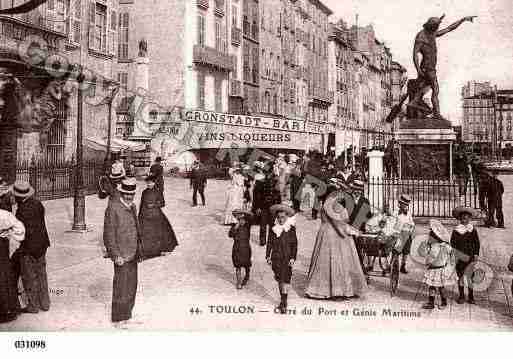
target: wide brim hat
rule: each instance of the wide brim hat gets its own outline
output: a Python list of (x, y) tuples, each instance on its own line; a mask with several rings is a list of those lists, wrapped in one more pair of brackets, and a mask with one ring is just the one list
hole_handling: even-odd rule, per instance
[(474, 209), (469, 207), (461, 206), (460, 206), (455, 208), (454, 209), (452, 213), (452, 214), (454, 218), (458, 219), (460, 218), (462, 214), (466, 213), (470, 215), (473, 218), (478, 217), (478, 212)]
[(431, 219), (429, 223), (430, 225), (431, 232), (440, 240), (444, 242), (449, 243), (450, 241), (450, 234), (440, 221), (435, 219)]
[(247, 217), (251, 217), (253, 214), (249, 211), (241, 209), (236, 209), (232, 211), (233, 216), (236, 217), (243, 216)]
[(156, 176), (155, 176), (151, 174), (147, 174), (144, 178), (145, 181), (148, 182), (155, 182), (156, 180)]
[(125, 175), (123, 172), (119, 172), (113, 173), (112, 171), (109, 175), (109, 178), (114, 179), (121, 179), (125, 177)]
[(270, 211), (273, 216), (274, 216), (279, 212), (284, 212), (289, 216), (293, 216), (296, 214), (293, 208), (284, 204), (278, 204), (271, 206)]
[(402, 194), (398, 200), (399, 204), (403, 204), (408, 205), (410, 204), (412, 200), (410, 196), (403, 194)]
[(34, 188), (31, 186), (29, 182), (23, 181), (16, 181), (13, 185), (12, 187), (12, 191), (15, 197), (27, 198), (28, 197), (32, 196), (35, 192)]
[(364, 191), (365, 185), (363, 181), (359, 180), (354, 180), (350, 185), (350, 187), (351, 189)]
[(299, 158), (296, 154), (289, 154), (289, 161), (292, 162), (297, 162)]
[(131, 194), (135, 194), (136, 192), (137, 187), (137, 183), (135, 179), (133, 178), (128, 178), (130, 179), (125, 179), (119, 184), (118, 184), (117, 188), (120, 193)]

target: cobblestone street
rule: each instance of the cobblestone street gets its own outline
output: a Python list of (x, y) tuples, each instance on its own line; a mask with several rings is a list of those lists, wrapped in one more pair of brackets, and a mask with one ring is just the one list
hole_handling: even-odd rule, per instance
[[(370, 292), (360, 299), (341, 302), (308, 300), (303, 294), (312, 249), (320, 221), (311, 221), (309, 211), (300, 213), (298, 223), (299, 255), (293, 274), (292, 290), (289, 296), (290, 315), (277, 315), (272, 312), (279, 297), (270, 267), (265, 262), (265, 249), (258, 246), (256, 227), (253, 231), (253, 266), (251, 280), (243, 290), (237, 290), (231, 259), (232, 240), (227, 237), (228, 227), (221, 226), (227, 182), (211, 180), (207, 188), (207, 206), (192, 208), (188, 181), (181, 179), (166, 179), (166, 212), (178, 236), (179, 245), (171, 255), (143, 262), (139, 268), (139, 290), (134, 311), (134, 330), (325, 330), (354, 329), (378, 331), (394, 329), (401, 330), (511, 330), (513, 326), (510, 286), (512, 277), (504, 268), (513, 250), (513, 223), (513, 209), (508, 205), (513, 199), (513, 177), (504, 176), (506, 230), (479, 228), (483, 260), (501, 268), (489, 289), (477, 293), (477, 305), (459, 305), (455, 303), (457, 287), (449, 288), (449, 306), (444, 310), (427, 311), (419, 309), (426, 298), (427, 289), (422, 282), (423, 267), (419, 264), (410, 263), (410, 274), (401, 276), (397, 296), (390, 297), (388, 278), (371, 277)], [(72, 199), (45, 202), (48, 226), (52, 243), (47, 255), (49, 283), (52, 305), (49, 312), (34, 315), (25, 313), (17, 321), (0, 326), (1, 331), (111, 330), (110, 315), (111, 292), (113, 269), (110, 260), (102, 258), (101, 243), (104, 210), (107, 202), (90, 195), (87, 199), (87, 221), (91, 231), (85, 234), (70, 233), (72, 218)], [(382, 313), (388, 310), (400, 312), (420, 313), (420, 316), (387, 316)], [(427, 233), (427, 226), (418, 224), (417, 236)], [(304, 308), (310, 309), (312, 314), (304, 314)]]

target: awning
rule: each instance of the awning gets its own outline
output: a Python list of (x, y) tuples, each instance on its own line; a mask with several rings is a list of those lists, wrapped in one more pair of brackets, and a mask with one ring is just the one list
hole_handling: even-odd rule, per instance
[[(116, 153), (123, 151), (132, 151), (137, 152), (146, 150), (146, 145), (136, 142), (123, 140), (119, 138), (111, 138), (111, 152)], [(95, 150), (103, 151), (107, 152), (107, 139), (105, 138), (91, 137), (86, 139), (85, 144), (88, 147)]]

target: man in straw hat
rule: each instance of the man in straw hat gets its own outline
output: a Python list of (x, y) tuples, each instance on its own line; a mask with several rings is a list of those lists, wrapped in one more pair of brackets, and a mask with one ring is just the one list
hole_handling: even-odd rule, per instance
[(124, 328), (127, 323), (131, 318), (136, 296), (138, 277), (138, 262), (141, 250), (140, 245), (141, 241), (136, 207), (133, 201), (136, 191), (136, 180), (132, 178), (122, 180), (118, 187), (120, 197), (109, 202), (105, 214), (103, 239), (110, 259), (114, 262), (114, 270), (111, 319), (115, 326), (119, 328)]
[(266, 250), (266, 260), (272, 267), (275, 279), (277, 281), (281, 299), (279, 306), (276, 309), (284, 315), (287, 311), (287, 306), (288, 292), (291, 281), (292, 269), (295, 263), (297, 255), (297, 238), (295, 224), (295, 211), (290, 207), (283, 204), (277, 204), (270, 207), (271, 215), (276, 218), (269, 237)]
[(458, 305), (465, 303), (464, 285), (466, 280), (468, 288), (468, 304), (474, 304), (474, 295), (473, 291), (474, 271), (472, 265), (476, 261), (480, 251), (480, 243), (478, 233), (471, 222), (472, 218), (477, 217), (477, 211), (471, 208), (461, 206), (453, 209), (453, 216), (460, 222), (453, 231), (450, 243), (455, 252), (456, 258), (456, 271), (458, 278), (458, 286), (459, 296), (457, 300)]
[(400, 270), (402, 274), (408, 274), (406, 267), (408, 257), (411, 252), (411, 247), (415, 232), (415, 225), (412, 214), (409, 208), (411, 201), (411, 197), (407, 195), (403, 194), (399, 198), (399, 208), (394, 212), (394, 216), (397, 220), (396, 222), (396, 226), (399, 237), (401, 240), (401, 248), (402, 258)]
[(22, 181), (16, 181), (13, 186), (13, 192), (17, 205), (16, 217), (24, 225), (26, 230), (25, 239), (13, 255), (11, 259), (16, 284), (21, 274), (23, 286), (27, 299), (27, 306), (22, 311), (28, 313), (38, 313), (39, 310), (48, 311), (50, 307), (50, 301), (46, 268), (46, 253), (50, 243), (45, 221), (45, 209), (41, 202), (34, 197), (35, 190), (28, 182)]
[[(465, 17), (444, 29), (439, 30), (440, 25), (445, 15), (441, 17), (432, 17), (423, 25), (423, 29), (416, 35), (413, 52), (414, 64), (418, 74), (418, 89), (408, 106), (423, 112), (431, 112), (431, 109), (422, 100), (423, 96), (432, 88), (432, 103), (433, 107), (432, 111), (435, 118), (441, 118), (439, 100), (439, 87), (436, 70), (437, 64), (437, 47), (436, 38), (444, 35), (458, 28), (465, 21), (473, 22), (474, 16)], [(422, 54), (422, 62), (419, 63), (418, 54)]]
[[(351, 198), (351, 203), (344, 203), (344, 205), (348, 211), (349, 215), (348, 224), (355, 228), (357, 231), (365, 232), (366, 224), (369, 219), (373, 217), (369, 200), (364, 195), (364, 189), (365, 185), (363, 181), (356, 179), (350, 184)], [(355, 243), (362, 268), (362, 269), (366, 275), (366, 269), (363, 262), (363, 251), (362, 244), (358, 237), (354, 236)]]

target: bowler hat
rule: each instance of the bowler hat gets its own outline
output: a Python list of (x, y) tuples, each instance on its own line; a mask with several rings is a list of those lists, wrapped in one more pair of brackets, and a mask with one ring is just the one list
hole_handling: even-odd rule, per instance
[(360, 180), (355, 180), (351, 183), (350, 187), (354, 190), (357, 190), (364, 191), (364, 182), (363, 182)]
[(162, 158), (163, 157), (159, 156), (157, 157), (156, 157), (155, 161), (158, 162), (162, 162)]
[(271, 206), (270, 211), (273, 216), (274, 216), (279, 212), (284, 212), (290, 217), (295, 215), (295, 211), (291, 207), (284, 204), (278, 204)]
[(118, 186), (118, 191), (122, 193), (129, 194), (135, 194), (136, 192), (136, 182), (135, 178), (126, 178), (128, 179), (123, 179), (119, 185)]
[(13, 193), (15, 197), (27, 198), (33, 195), (35, 192), (34, 188), (31, 186), (29, 182), (23, 181), (16, 181), (13, 186)]

